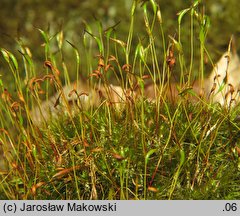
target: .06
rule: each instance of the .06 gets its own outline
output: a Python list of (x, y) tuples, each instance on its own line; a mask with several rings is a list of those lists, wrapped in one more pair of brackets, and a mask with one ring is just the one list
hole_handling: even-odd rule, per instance
[(237, 203), (226, 203), (225, 206), (225, 211), (237, 211)]

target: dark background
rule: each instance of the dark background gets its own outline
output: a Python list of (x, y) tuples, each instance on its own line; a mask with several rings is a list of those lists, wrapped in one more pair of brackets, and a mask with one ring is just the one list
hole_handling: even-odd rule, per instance
[[(103, 30), (120, 21), (120, 23), (116, 28), (117, 37), (126, 42), (129, 28), (130, 15), (132, 0), (106, 0), (102, 1), (96, 0), (50, 0), (46, 1), (38, 0), (1, 0), (0, 15), (0, 47), (6, 48), (13, 53), (20, 59), (19, 46), (16, 41), (19, 41), (31, 50), (34, 62), (36, 65), (35, 69), (41, 73), (43, 66), (42, 66), (45, 59), (43, 46), (41, 46), (43, 39), (37, 28), (47, 31), (48, 28), (51, 36), (63, 29), (64, 34), (64, 40), (70, 41), (81, 50), (81, 42), (86, 24), (91, 27), (94, 34), (98, 32), (97, 20), (102, 22)], [(214, 61), (216, 61), (227, 48), (231, 35), (235, 35), (237, 48), (239, 48), (238, 41), (240, 38), (240, 10), (239, 1), (235, 0), (206, 0), (201, 2), (204, 6), (205, 14), (210, 17), (211, 23), (206, 42), (206, 46)], [(178, 30), (177, 13), (183, 9), (189, 7), (193, 2), (189, 0), (157, 0), (160, 6), (162, 15), (164, 32), (168, 41), (168, 35), (175, 36), (178, 34)], [(134, 27), (135, 34), (134, 39), (135, 46), (138, 42), (138, 38), (147, 33), (144, 28), (143, 13), (139, 5), (136, 16)], [(189, 52), (189, 37), (190, 15), (183, 18), (181, 29), (182, 31), (182, 42), (185, 49), (186, 57)], [(73, 64), (73, 50), (67, 43), (64, 47), (66, 65), (69, 66), (70, 71)], [(5, 62), (0, 57), (0, 71), (3, 81), (11, 81), (12, 77), (7, 71)], [(93, 49), (93, 56), (98, 53), (96, 45)], [(84, 74), (85, 66), (83, 61), (81, 68)], [(58, 47), (52, 46), (53, 51)], [(160, 40), (158, 49), (161, 49)], [(199, 55), (196, 51), (196, 59)], [(185, 60), (188, 61), (188, 56)], [(198, 45), (196, 44), (196, 50)]]

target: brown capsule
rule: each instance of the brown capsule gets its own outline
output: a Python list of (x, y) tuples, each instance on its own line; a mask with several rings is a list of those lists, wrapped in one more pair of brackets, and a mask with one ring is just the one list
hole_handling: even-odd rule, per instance
[(228, 84), (230, 93), (233, 94), (235, 90), (234, 89), (233, 85), (232, 84)]
[(130, 72), (132, 67), (130, 64), (124, 64), (122, 67), (122, 69), (126, 72)]
[(237, 147), (235, 147), (239, 157), (240, 157), (240, 148), (236, 146)]
[(59, 178), (73, 171), (73, 170), (77, 170), (80, 169), (80, 166), (74, 166), (74, 167), (63, 169), (54, 175), (53, 176), (52, 178), (57, 178), (58, 177)]
[(215, 91), (217, 84), (214, 82), (210, 92), (210, 95)]
[(41, 186), (45, 184), (45, 182), (39, 182), (31, 187), (31, 191), (34, 197), (36, 194), (36, 190), (41, 187)]
[(214, 83), (216, 80), (217, 79), (222, 76), (219, 74), (215, 76), (214, 77)]
[(96, 152), (94, 153), (99, 152), (103, 151), (103, 148), (102, 147), (97, 147), (93, 149), (92, 148), (91, 152)]
[(150, 75), (143, 75), (142, 77), (143, 81), (144, 79), (148, 79), (151, 78)]
[(154, 187), (150, 186), (148, 187), (148, 191), (155, 192), (155, 193), (158, 192), (158, 189)]
[(125, 158), (119, 154), (116, 153), (112, 153), (112, 156), (116, 159), (120, 161), (124, 160)]
[(98, 64), (99, 67), (103, 68), (104, 66), (105, 65), (103, 56), (99, 55), (96, 57), (99, 57)]

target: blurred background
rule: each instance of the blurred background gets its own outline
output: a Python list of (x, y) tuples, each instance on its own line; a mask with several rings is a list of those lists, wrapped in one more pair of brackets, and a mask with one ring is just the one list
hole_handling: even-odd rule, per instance
[[(0, 47), (5, 48), (14, 54), (20, 59), (22, 55), (18, 52), (19, 48), (19, 42), (30, 49), (35, 63), (41, 66), (36, 68), (40, 74), (43, 69), (43, 63), (45, 59), (43, 45), (43, 38), (37, 28), (47, 31), (52, 36), (62, 30), (64, 34), (64, 41), (68, 40), (80, 50), (84, 31), (88, 25), (94, 34), (98, 32), (98, 28), (97, 21), (102, 22), (103, 30), (120, 22), (115, 28), (116, 30), (117, 38), (126, 42), (128, 34), (132, 0), (106, 0), (102, 1), (96, 0), (50, 0), (46, 1), (38, 0), (1, 0), (0, 15)], [(216, 61), (227, 48), (231, 35), (235, 35), (237, 48), (239, 48), (238, 43), (240, 39), (240, 11), (239, 1), (235, 0), (206, 0), (202, 2), (206, 14), (210, 17), (211, 26), (207, 37), (206, 46), (214, 61)], [(185, 8), (189, 7), (193, 1), (189, 0), (155, 0), (160, 6), (162, 15), (164, 32), (168, 41), (168, 35), (177, 36), (178, 30), (177, 13)], [(134, 43), (138, 44), (138, 38), (147, 33), (144, 28), (143, 13), (141, 7), (138, 7), (134, 28), (135, 33), (134, 38)], [(182, 22), (182, 38), (183, 44), (189, 44), (189, 33), (190, 19), (187, 15)], [(65, 57), (65, 61), (70, 70), (74, 59), (73, 57), (74, 53), (72, 47), (68, 44), (63, 47)], [(11, 82), (12, 77), (6, 74), (6, 64), (1, 56), (0, 61), (0, 72), (3, 80)], [(92, 53), (94, 55), (99, 54), (96, 46)], [(51, 48), (57, 52), (58, 49), (56, 45)], [(84, 61), (80, 69), (84, 72)], [(161, 42), (159, 42), (159, 49), (161, 49)], [(186, 49), (186, 53), (190, 50)]]

